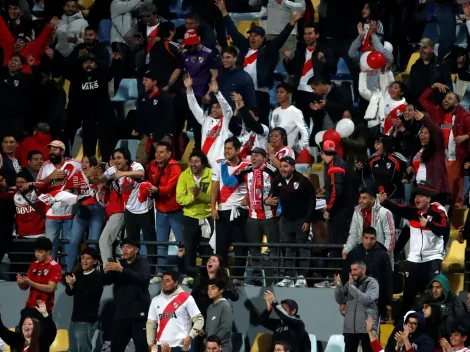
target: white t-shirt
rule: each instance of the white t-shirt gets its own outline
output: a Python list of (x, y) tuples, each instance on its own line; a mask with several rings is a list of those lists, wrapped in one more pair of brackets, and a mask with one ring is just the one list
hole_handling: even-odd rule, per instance
[(189, 335), (192, 328), (192, 319), (201, 313), (195, 302), (193, 297), (188, 293), (183, 291), (175, 295), (168, 296), (161, 293), (152, 299), (148, 314), (148, 320), (157, 321), (157, 332), (156, 341), (159, 346), (164, 342), (169, 343), (170, 347), (181, 347), (181, 340)]
[[(456, 144), (453, 132), (453, 128), (455, 121), (455, 115), (453, 115), (452, 118), (452, 124), (453, 125), (449, 126), (450, 131), (447, 148), (446, 152), (446, 156), (448, 161), (456, 161)], [(441, 124), (441, 128), (443, 127)]]
[[(273, 111), (270, 125), (271, 129), (278, 127), (282, 127), (286, 130), (288, 139), (288, 146), (293, 149), (299, 152), (304, 148), (308, 147), (309, 137), (308, 129), (301, 111), (295, 107), (291, 105), (287, 109), (277, 108)], [(301, 135), (299, 140), (299, 134)]]
[[(225, 186), (221, 177), (221, 161), (223, 160), (218, 160), (216, 166), (212, 168), (212, 181), (216, 181), (220, 183), (220, 191), (218, 203), (218, 209), (223, 211), (224, 210), (230, 210), (236, 207), (241, 206), (241, 202), (247, 194), (246, 183), (242, 183), (237, 185), (233, 187), (229, 187)], [(234, 167), (229, 164), (228, 167), (228, 171), (231, 176), (246, 168), (250, 163), (246, 160), (241, 160), (239, 164)]]
[[(134, 214), (142, 214), (147, 212), (149, 208), (151, 208), (153, 203), (151, 198), (147, 197), (145, 201), (142, 203), (138, 200), (140, 181), (137, 181), (129, 177), (121, 177), (117, 182), (123, 199), (125, 204), (125, 208), (130, 212)], [(118, 169), (114, 166), (105, 171), (104, 176), (109, 180), (114, 180), (114, 175)], [(143, 166), (137, 162), (133, 162), (130, 167), (128, 171), (135, 171), (144, 170)], [(142, 176), (142, 181), (144, 178)]]

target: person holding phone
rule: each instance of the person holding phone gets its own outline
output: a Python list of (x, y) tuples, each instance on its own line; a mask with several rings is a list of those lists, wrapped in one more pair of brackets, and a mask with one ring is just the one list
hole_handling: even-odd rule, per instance
[(445, 252), (445, 246), (449, 236), (450, 230), (450, 226), (445, 207), (440, 203), (430, 201), (436, 195), (433, 185), (428, 182), (420, 182), (414, 192), (414, 206), (400, 206), (388, 200), (388, 196), (386, 192), (380, 192), (379, 197), (381, 205), (398, 215), (408, 220), (410, 224), (410, 249), (406, 264), (408, 275), (406, 279), (403, 297), (403, 311), (407, 311), (412, 304), (418, 292), (423, 292), (427, 285), (442, 269), (442, 263)]

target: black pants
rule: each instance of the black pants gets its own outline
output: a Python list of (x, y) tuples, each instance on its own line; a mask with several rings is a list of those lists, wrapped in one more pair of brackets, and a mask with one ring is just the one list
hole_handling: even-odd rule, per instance
[[(245, 229), (245, 233), (248, 243), (261, 243), (263, 235), (267, 235), (268, 243), (273, 244), (279, 243), (279, 235), (276, 218), (266, 219), (256, 219), (248, 218), (246, 222)], [(249, 248), (252, 258), (252, 262), (253, 266), (260, 266), (261, 246), (253, 246)], [(270, 250), (270, 254), (272, 258), (277, 259), (278, 253), (278, 248), (272, 247)]]
[[(231, 210), (219, 211), (218, 210), (219, 218), (215, 223), (216, 229), (216, 253), (221, 256), (227, 265), (229, 245), (233, 242), (246, 242), (244, 233), (246, 221), (248, 217), (248, 211), (238, 207), (239, 216), (232, 221), (230, 221)], [(231, 276), (243, 276), (244, 268), (238, 268), (245, 266), (247, 252), (249, 251), (247, 247), (234, 246), (235, 258), (242, 256), (244, 257), (235, 260), (235, 264), (236, 268), (231, 269)]]
[[(135, 240), (140, 240), (140, 233), (142, 229), (143, 237), (144, 241), (150, 241), (154, 242), (157, 240), (155, 226), (155, 220), (154, 211), (151, 207), (146, 213), (142, 214), (134, 214), (130, 212), (126, 209), (124, 215), (126, 235), (129, 238)], [(150, 245), (146, 244), (148, 260), (152, 267), (156, 262), (156, 245)]]
[[(310, 103), (312, 103), (315, 97), (314, 93), (304, 91), (300, 90), (297, 90), (294, 96), (295, 105), (298, 109), (302, 111), (306, 123), (310, 128), (311, 119), (313, 116), (313, 111), (310, 107)], [(314, 120), (314, 131), (321, 131), (323, 124), (323, 119), (319, 120)], [(312, 132), (313, 135), (317, 132)]]
[(112, 52), (119, 52), (121, 57), (121, 64), (119, 72), (115, 75), (114, 80), (114, 87), (116, 93), (120, 83), (123, 78), (130, 78), (135, 77), (136, 67), (134, 57), (134, 55), (128, 45), (124, 43), (116, 42), (112, 42)]
[(148, 347), (146, 337), (146, 319), (136, 319), (124, 318), (116, 319), (116, 317), (113, 321), (113, 325), (111, 345), (111, 352), (124, 352), (130, 340), (133, 339), (135, 347), (135, 351), (148, 351)]
[(359, 344), (360, 343), (361, 343), (362, 351), (365, 352), (371, 352), (373, 351), (370, 344), (370, 339), (368, 334), (367, 333), (361, 334), (357, 334), (345, 333), (344, 336), (345, 348), (345, 352), (357, 352)]
[(25, 127), (25, 119), (22, 117), (9, 117), (4, 116), (0, 117), (0, 129), (1, 131), (5, 131), (11, 135), (16, 136), (14, 137), (18, 139), (18, 142), (22, 141), (24, 138), (28, 130)]
[[(343, 245), (346, 241), (349, 232), (350, 224), (352, 216), (354, 210), (352, 206), (347, 205), (341, 209), (334, 215), (330, 215), (330, 219), (327, 220), (328, 238), (328, 243), (331, 244)], [(327, 268), (333, 268), (336, 273), (341, 271), (342, 262), (339, 260), (328, 260)], [(341, 258), (342, 256), (341, 249), (330, 249), (328, 255), (329, 258)], [(328, 277), (333, 277), (333, 272), (328, 273)]]
[(429, 283), (436, 275), (441, 273), (442, 267), (442, 260), (438, 259), (422, 263), (415, 263), (408, 261), (406, 263), (406, 268), (408, 276), (405, 275), (405, 284), (403, 296), (402, 309), (403, 312), (407, 312), (411, 307), (415, 299), (417, 293), (424, 291)]
[(110, 116), (105, 120), (96, 121), (84, 120), (83, 122), (82, 133), (83, 149), (84, 155), (96, 155), (96, 144), (99, 139), (100, 150), (103, 161), (108, 161), (114, 149), (118, 139), (119, 133), (119, 126), (114, 115), (114, 112), (110, 111)]
[[(196, 257), (199, 249), (199, 255), (209, 255), (213, 252), (209, 246), (199, 246), (203, 242), (207, 242), (210, 240), (202, 237), (201, 227), (199, 224), (199, 220), (197, 219), (185, 216), (183, 218), (183, 235), (185, 247), (184, 263), (186, 269), (192, 267), (196, 266)], [(214, 223), (211, 217), (206, 220), (208, 220), (213, 232)]]
[(0, 200), (0, 254), (0, 262), (1, 262), (5, 254), (9, 252), (11, 247), (12, 239), (12, 234), (14, 222), (15, 211), (14, 202), (5, 200)]
[(270, 103), (270, 97), (269, 93), (256, 90), (255, 93), (258, 112), (259, 122), (269, 127), (269, 116), (271, 108)]
[[(304, 222), (303, 219), (294, 221), (291, 221), (281, 216), (279, 228), (280, 228), (280, 243), (300, 244), (304, 244), (308, 242), (309, 231), (302, 231), (302, 227)], [(297, 257), (303, 258), (298, 260), (300, 269), (297, 270), (297, 274), (307, 277), (308, 273), (310, 252), (306, 247), (294, 248), (289, 247), (285, 249), (285, 255), (284, 264), (286, 268), (291, 268), (286, 270), (286, 275), (292, 277), (296, 277), (295, 270)]]

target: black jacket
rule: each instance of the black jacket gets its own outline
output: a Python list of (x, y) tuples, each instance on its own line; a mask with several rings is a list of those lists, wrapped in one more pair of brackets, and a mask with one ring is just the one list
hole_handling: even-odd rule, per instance
[(150, 277), (150, 267), (147, 258), (137, 255), (134, 261), (130, 263), (123, 259), (118, 260), (123, 267), (123, 272), (109, 271), (105, 275), (104, 281), (106, 285), (114, 284), (113, 289), (114, 299), (116, 306), (115, 317), (120, 318), (142, 319), (146, 320), (151, 301), (149, 291), (148, 292)]
[(428, 65), (425, 65), (422, 59), (418, 59), (412, 67), (408, 81), (405, 95), (408, 103), (419, 106), (419, 99), (423, 92), (434, 83), (442, 83), (449, 87), (452, 87), (451, 75), (448, 66), (440, 59), (435, 56), (430, 61)]
[(290, 221), (295, 221), (300, 219), (305, 223), (309, 223), (312, 219), (316, 204), (316, 197), (315, 192), (311, 183), (307, 178), (295, 170), (292, 179), (288, 182), (280, 175), (274, 179), (271, 187), (272, 197), (278, 197), (282, 210), (281, 217), (283, 217)]
[(274, 352), (274, 346), (277, 341), (287, 341), (292, 347), (291, 352), (304, 352), (311, 351), (311, 342), (308, 334), (305, 329), (305, 325), (298, 315), (294, 316), (288, 315), (281, 305), (275, 301), (273, 305), (273, 309), (279, 317), (278, 319), (270, 318), (271, 312), (265, 309), (260, 318), (260, 323), (267, 329), (273, 331), (271, 346), (270, 350)]
[[(48, 352), (51, 345), (54, 341), (56, 337), (57, 332), (57, 328), (53, 320), (51, 315), (49, 314), (47, 318), (41, 317), (40, 321), (40, 325), (41, 329), (39, 336), (39, 352)], [(10, 346), (12, 352), (23, 352), (25, 339), (22, 332), (11, 331), (6, 327), (4, 325), (0, 317), (0, 337), (6, 344)]]
[(346, 110), (351, 110), (353, 107), (353, 103), (352, 99), (351, 90), (348, 83), (342, 83), (340, 86), (333, 82), (331, 86), (331, 89), (327, 95), (325, 96), (326, 104), (324, 109), (315, 112), (322, 113), (327, 112), (332, 122), (336, 124), (338, 121), (342, 119), (343, 113)]
[(168, 136), (175, 133), (175, 127), (172, 103), (171, 102), (166, 92), (160, 91), (156, 94), (150, 96), (146, 93), (138, 98), (136, 113), (136, 123), (135, 130), (139, 133), (148, 135), (153, 134), (156, 141), (160, 141), (164, 136)]
[(347, 164), (340, 156), (334, 156), (333, 160), (329, 164), (325, 165), (324, 172), (324, 177), (325, 183), (324, 188), (326, 191), (326, 199), (327, 207), (326, 209), (331, 217), (347, 205), (352, 204), (349, 194)]
[[(275, 38), (269, 41), (265, 41), (264, 45), (259, 48), (256, 66), (257, 72), (257, 82), (259, 88), (267, 88), (271, 89), (274, 83), (274, 72), (279, 60), (279, 51), (289, 37), (294, 27), (288, 23), (281, 33)], [(249, 50), (249, 39), (239, 32), (232, 19), (228, 15), (223, 18), (226, 30), (239, 50), (238, 61), (239, 66), (243, 66), (244, 59)]]
[(376, 242), (375, 246), (368, 250), (361, 244), (349, 252), (343, 263), (343, 266), (341, 272), (341, 280), (344, 284), (349, 280), (350, 266), (353, 262), (362, 261), (367, 264), (367, 275), (375, 278), (378, 282), (380, 291), (379, 300), (385, 304), (390, 305), (393, 303), (393, 273), (389, 255), (388, 255), (387, 250), (381, 243)]
[(80, 50), (86, 49), (88, 52), (88, 54), (94, 54), (97, 64), (101, 66), (108, 67), (110, 64), (110, 57), (109, 52), (106, 46), (98, 41), (97, 41), (94, 46), (88, 47), (85, 43), (81, 43), (77, 45), (69, 55), (67, 59), (73, 63), (80, 59), (79, 54)]
[(219, 73), (217, 77), (217, 81), (221, 92), (225, 99), (234, 107), (233, 101), (231, 97), (232, 92), (236, 92), (240, 94), (243, 98), (244, 104), (248, 107), (255, 107), (256, 105), (255, 87), (251, 76), (240, 67), (235, 68), (230, 70), (228, 69), (219, 69)]
[(149, 70), (157, 75), (157, 82), (160, 87), (164, 87), (168, 85), (168, 82), (173, 72), (177, 67), (179, 54), (178, 51), (178, 44), (174, 42), (167, 40), (160, 40), (155, 43), (152, 47), (150, 51)]
[[(434, 350), (435, 344), (432, 338), (424, 333), (425, 325), (425, 321), (424, 317), (422, 313), (415, 312), (408, 314), (406, 320), (400, 320), (396, 325), (389, 338), (384, 350), (387, 352), (396, 352), (396, 346), (395, 333), (403, 331), (403, 325), (405, 321), (407, 324), (409, 317), (415, 317), (418, 321), (418, 325), (415, 332), (409, 336), (410, 343), (413, 344), (414, 352), (431, 352)], [(399, 351), (405, 352), (404, 345)]]
[[(331, 49), (323, 45), (319, 44), (312, 55), (312, 59), (314, 75), (324, 74), (328, 77), (337, 73), (337, 66), (334, 54)], [(304, 43), (298, 43), (294, 56), (291, 60), (285, 59), (283, 61), (284, 68), (289, 75), (293, 75), (294, 79), (293, 83), (294, 87), (298, 86), (305, 62), (306, 44)], [(323, 53), (327, 63), (322, 63), (318, 58), (318, 53)]]
[(68, 109), (73, 109), (77, 112), (81, 113), (83, 119), (105, 120), (109, 117), (112, 110), (111, 102), (108, 91), (108, 83), (114, 77), (121, 60), (113, 60), (112, 65), (108, 67), (97, 66), (93, 71), (87, 72), (79, 65), (70, 66), (64, 73), (64, 77), (70, 81), (69, 98)]

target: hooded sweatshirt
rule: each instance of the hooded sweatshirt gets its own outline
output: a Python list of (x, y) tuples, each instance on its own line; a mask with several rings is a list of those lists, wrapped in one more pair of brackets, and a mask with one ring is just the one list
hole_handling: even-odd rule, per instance
[[(425, 319), (423, 314), (418, 312), (412, 311), (408, 311), (405, 315), (403, 320), (397, 323), (396, 327), (391, 334), (388, 340), (385, 350), (387, 352), (391, 352), (395, 351), (396, 341), (394, 337), (396, 333), (403, 330), (403, 326), (408, 323), (409, 318), (415, 318), (419, 321), (415, 331), (412, 333), (410, 333), (409, 339), (413, 349), (405, 352), (413, 352), (411, 351), (420, 352), (428, 352), (433, 351), (435, 344), (432, 338), (424, 333), (425, 323)], [(405, 351), (405, 347), (403, 345), (400, 351)]]
[(252, 107), (256, 106), (255, 87), (252, 79), (250, 75), (240, 67), (236, 67), (232, 69), (220, 69), (217, 77), (217, 81), (220, 88), (221, 93), (228, 102), (232, 102), (231, 96), (232, 92), (237, 92), (243, 97), (244, 103), (247, 107)]
[(41, 152), (43, 157), (43, 161), (49, 161), (49, 152), (45, 145), (50, 143), (52, 139), (50, 134), (37, 131), (34, 135), (26, 138), (20, 143), (16, 150), (15, 156), (22, 167), (28, 167), (28, 153), (33, 150), (37, 150)]

